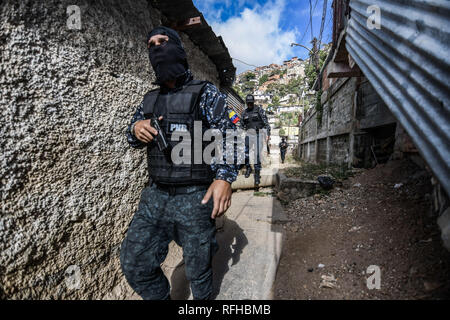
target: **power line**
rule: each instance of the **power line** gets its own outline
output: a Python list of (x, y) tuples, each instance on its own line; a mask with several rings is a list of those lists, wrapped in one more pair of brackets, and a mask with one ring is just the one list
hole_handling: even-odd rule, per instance
[[(310, 10), (310, 24), (311, 28), (310, 26), (311, 32), (311, 41), (314, 37), (313, 32), (313, 26), (312, 19), (313, 13), (312, 4), (311, 0), (309, 0)], [(317, 4), (317, 1), (316, 2)]]
[(330, 23), (333, 17), (332, 14), (329, 19), (328, 20), (328, 21), (325, 25), (325, 30), (327, 27)]
[[(302, 43), (306, 35), (311, 24), (311, 19), (309, 19), (308, 24), (306, 28), (300, 41), (300, 43)], [(317, 5), (318, 1), (319, 0), (316, 0), (313, 10), (314, 11)], [(311, 13), (310, 11), (310, 15), (311, 17)]]
[[(328, 21), (325, 26), (325, 28), (326, 30), (328, 26), (332, 20), (333, 16), (331, 15)], [(331, 40), (332, 36), (332, 32), (330, 33), (329, 34), (327, 39), (327, 43), (329, 43)]]
[(324, 0), (323, 6), (323, 10), (322, 17), (320, 33), (319, 38), (318, 50), (320, 51), (321, 44), (322, 38), (324, 27), (326, 17), (327, 9), (327, 0)]
[(250, 66), (258, 68), (256, 67), (259, 67), (245, 62), (239, 59), (232, 57), (231, 56), (232, 59), (240, 62), (244, 64)]

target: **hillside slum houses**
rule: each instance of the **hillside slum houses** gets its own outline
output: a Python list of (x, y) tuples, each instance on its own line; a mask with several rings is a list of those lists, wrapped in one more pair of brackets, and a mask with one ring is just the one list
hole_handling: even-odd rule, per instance
[(342, 164), (355, 167), (371, 167), (389, 160), (409, 157), (422, 167), (428, 167), (434, 175), (433, 182), (434, 188), (433, 197), (434, 209), (439, 220), (445, 245), (450, 249), (450, 212), (448, 198), (450, 191), (450, 77), (450, 58), (448, 54), (450, 50), (450, 2), (398, 1), (333, 0), (333, 42), (332, 49), (315, 84), (315, 89), (320, 93), (320, 102), (316, 108), (310, 109), (301, 125), (299, 141), (299, 157), (312, 162)]

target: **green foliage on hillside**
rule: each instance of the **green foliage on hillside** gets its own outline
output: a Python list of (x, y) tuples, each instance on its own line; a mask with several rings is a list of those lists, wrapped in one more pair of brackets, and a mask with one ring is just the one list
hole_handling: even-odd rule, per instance
[(246, 73), (244, 77), (244, 81), (246, 81), (247, 82), (256, 78), (256, 75), (254, 73), (250, 72)]
[(283, 126), (298, 126), (299, 115), (302, 114), (299, 112), (286, 112), (280, 114), (278, 123), (280, 127)]
[[(313, 61), (312, 54), (310, 54), (310, 61), (311, 61), (307, 66), (305, 70), (305, 72), (307, 83), (309, 88), (313, 88), (312, 87), (318, 76), (318, 73), (315, 68)], [(319, 55), (319, 73), (322, 68), (326, 60), (328, 54), (328, 50), (320, 50)]]
[(267, 88), (267, 91), (272, 94), (281, 97), (283, 97), (289, 94), (295, 94), (299, 96), (301, 96), (303, 89), (304, 78), (300, 76), (298, 77), (290, 80), (288, 84), (284, 85), (285, 84), (273, 83), (269, 84)]
[(256, 84), (254, 82), (250, 81), (246, 81), (241, 88), (242, 88), (242, 90), (245, 95), (253, 93), (256, 87)]
[(269, 77), (276, 75), (282, 74), (280, 73), (283, 72), (279, 69), (276, 69), (271, 72)]
[(273, 96), (272, 101), (273, 102), (269, 104), (269, 108), (270, 106), (271, 108), (279, 106), (279, 104), (280, 98), (277, 96)]
[(264, 74), (264, 75), (260, 77), (259, 82), (260, 87), (263, 83), (267, 82), (269, 77), (268, 74)]
[(235, 85), (234, 87), (233, 85), (233, 88), (240, 97), (245, 101), (246, 94), (244, 94), (244, 93), (239, 86)]

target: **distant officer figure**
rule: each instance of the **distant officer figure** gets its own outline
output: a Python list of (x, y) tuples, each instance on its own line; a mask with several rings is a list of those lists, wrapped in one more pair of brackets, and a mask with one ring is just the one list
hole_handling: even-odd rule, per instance
[[(255, 186), (258, 187), (260, 183), (261, 162), (260, 155), (261, 150), (262, 152), (262, 147), (263, 141), (260, 141), (260, 136), (259, 134), (261, 129), (265, 129), (267, 136), (265, 140), (266, 144), (270, 139), (270, 126), (266, 115), (264, 110), (260, 107), (254, 105), (254, 96), (250, 94), (246, 96), (247, 109), (243, 112), (242, 117), (243, 126), (245, 130), (254, 129), (256, 133), (256, 137), (253, 137), (253, 140), (247, 133), (246, 140), (247, 150), (251, 152), (252, 150), (256, 150), (256, 161), (254, 165), (255, 172), (254, 175), (255, 182)], [(249, 154), (247, 151), (246, 158), (246, 170), (245, 177), (247, 178), (251, 175), (252, 171)]]
[(282, 140), (279, 145), (281, 158), (283, 164), (284, 164), (286, 153), (288, 148), (288, 144), (285, 137), (282, 137)]
[[(212, 291), (212, 276), (211, 261), (218, 248), (215, 237), (216, 228), (214, 219), (224, 214), (231, 204), (231, 183), (237, 178), (238, 168), (235, 164), (199, 164), (193, 161), (194, 155), (193, 141), (194, 121), (201, 121), (203, 133), (206, 129), (218, 129), (226, 138), (225, 129), (236, 129), (236, 119), (231, 119), (231, 111), (226, 105), (224, 97), (212, 83), (194, 80), (189, 70), (185, 52), (178, 34), (174, 30), (164, 27), (157, 27), (148, 34), (149, 57), (156, 76), (158, 88), (147, 93), (134, 115), (127, 132), (127, 140), (133, 148), (147, 148), (147, 155), (150, 183), (142, 192), (138, 209), (131, 222), (121, 247), (120, 260), (123, 272), (130, 286), (144, 299), (153, 300), (170, 299), (170, 286), (160, 267), (168, 252), (168, 245), (173, 240), (182, 247), (187, 279), (190, 280), (192, 292), (194, 299), (210, 299)], [(149, 119), (159, 118), (161, 128), (172, 148), (178, 144), (170, 138), (174, 132), (188, 132), (191, 137), (191, 163), (175, 164), (166, 152), (161, 152), (156, 143), (158, 133)]]

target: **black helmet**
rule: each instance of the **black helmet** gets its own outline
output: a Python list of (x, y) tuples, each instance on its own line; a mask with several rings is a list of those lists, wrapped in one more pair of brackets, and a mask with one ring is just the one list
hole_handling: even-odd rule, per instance
[(246, 96), (246, 103), (254, 103), (255, 101), (254, 96), (250, 94)]

